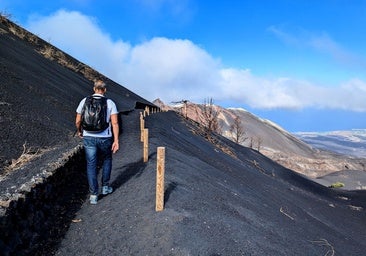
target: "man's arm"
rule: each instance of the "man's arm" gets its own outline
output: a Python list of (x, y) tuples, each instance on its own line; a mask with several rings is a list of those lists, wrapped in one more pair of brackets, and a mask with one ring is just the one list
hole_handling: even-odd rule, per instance
[(77, 131), (77, 135), (81, 138), (82, 138), (82, 134), (81, 123), (81, 114), (77, 113), (76, 116), (75, 123)]
[(119, 129), (118, 118), (118, 114), (112, 114), (111, 117), (112, 130), (114, 139), (112, 146), (112, 152), (115, 153), (119, 150)]

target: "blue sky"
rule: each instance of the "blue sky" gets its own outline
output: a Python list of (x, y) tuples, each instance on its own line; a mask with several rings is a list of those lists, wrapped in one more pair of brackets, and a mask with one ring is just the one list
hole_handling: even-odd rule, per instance
[(328, 131), (366, 128), (366, 1), (356, 0), (227, 0), (207, 1), (199, 0), (104, 0), (56, 0), (50, 1), (32, 0), (0, 0), (0, 12), (11, 15), (12, 20), (150, 101), (159, 98), (168, 103), (185, 99), (201, 104), (208, 98), (213, 98), (215, 103), (224, 107), (241, 107), (263, 118), (269, 119), (291, 132), (304, 131)]

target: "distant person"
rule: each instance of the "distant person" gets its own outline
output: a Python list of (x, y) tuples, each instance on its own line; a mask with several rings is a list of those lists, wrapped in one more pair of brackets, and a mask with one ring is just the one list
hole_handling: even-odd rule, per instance
[(102, 186), (101, 194), (106, 195), (112, 193), (113, 189), (109, 184), (112, 166), (112, 152), (115, 153), (119, 150), (119, 133), (118, 114), (116, 106), (112, 100), (105, 97), (106, 90), (106, 85), (102, 80), (97, 80), (94, 84), (94, 94), (81, 100), (76, 110), (76, 118), (75, 122), (77, 130), (78, 136), (83, 139), (87, 164), (87, 173), (90, 195), (90, 204), (97, 204), (99, 191), (98, 189), (97, 168), (97, 164), (101, 162), (102, 170), (102, 178), (101, 182)]

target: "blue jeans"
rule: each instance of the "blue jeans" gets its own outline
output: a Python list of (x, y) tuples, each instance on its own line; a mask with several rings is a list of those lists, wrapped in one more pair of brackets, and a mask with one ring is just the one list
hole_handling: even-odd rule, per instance
[(87, 163), (87, 174), (89, 186), (89, 190), (92, 195), (98, 195), (98, 189), (97, 168), (98, 160), (102, 161), (102, 186), (109, 186), (109, 183), (112, 166), (112, 153), (111, 149), (112, 145), (112, 138), (102, 138), (86, 136), (83, 139), (86, 159)]

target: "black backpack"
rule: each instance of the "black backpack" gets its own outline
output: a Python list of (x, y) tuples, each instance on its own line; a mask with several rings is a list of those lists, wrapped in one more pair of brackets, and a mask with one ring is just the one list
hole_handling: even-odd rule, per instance
[(97, 96), (93, 95), (87, 97), (84, 104), (81, 115), (81, 123), (83, 130), (91, 132), (101, 132), (109, 127), (109, 123), (107, 120), (107, 98), (101, 96)]

